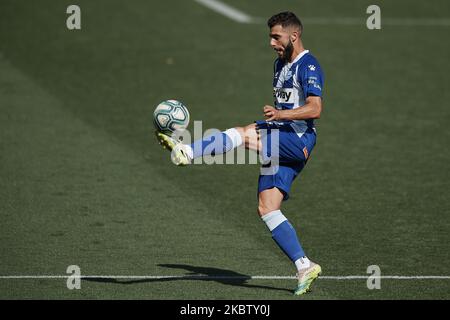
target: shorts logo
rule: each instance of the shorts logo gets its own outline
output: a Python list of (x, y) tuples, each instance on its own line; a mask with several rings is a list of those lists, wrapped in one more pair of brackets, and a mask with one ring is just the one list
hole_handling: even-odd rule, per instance
[(305, 148), (304, 146), (303, 151), (306, 161), (308, 159), (309, 155), (308, 151), (306, 147)]
[(275, 99), (278, 103), (294, 103), (293, 89), (283, 88), (278, 88), (274, 87), (273, 90), (273, 95)]

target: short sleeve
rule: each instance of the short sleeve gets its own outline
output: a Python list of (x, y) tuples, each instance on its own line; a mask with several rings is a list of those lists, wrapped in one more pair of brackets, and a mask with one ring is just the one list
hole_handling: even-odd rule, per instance
[(317, 96), (322, 97), (323, 81), (323, 74), (320, 65), (315, 61), (310, 60), (305, 63), (301, 68), (303, 70), (297, 70), (300, 71), (298, 74), (299, 79), (298, 79), (302, 86), (303, 91), (305, 98), (309, 96)]

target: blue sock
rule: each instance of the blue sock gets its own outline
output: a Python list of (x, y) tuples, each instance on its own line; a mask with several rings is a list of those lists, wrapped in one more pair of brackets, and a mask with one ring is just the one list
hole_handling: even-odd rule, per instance
[(295, 230), (289, 222), (281, 212), (280, 210), (277, 210), (263, 216), (262, 218), (271, 232), (274, 240), (282, 250), (290, 259), (294, 264), (297, 259), (305, 256), (304, 251), (300, 243)]
[(229, 136), (223, 132), (218, 132), (216, 133), (196, 141), (190, 145), (193, 151), (193, 158), (197, 158), (206, 155), (212, 155), (221, 154), (225, 153), (229, 151), (234, 147), (233, 142)]

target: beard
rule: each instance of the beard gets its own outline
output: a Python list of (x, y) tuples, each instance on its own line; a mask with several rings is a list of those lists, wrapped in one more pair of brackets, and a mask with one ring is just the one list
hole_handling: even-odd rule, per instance
[(294, 50), (293, 45), (290, 39), (288, 45), (284, 48), (284, 52), (282, 58), (281, 56), (281, 60), (285, 63), (289, 62), (289, 60), (291, 57)]

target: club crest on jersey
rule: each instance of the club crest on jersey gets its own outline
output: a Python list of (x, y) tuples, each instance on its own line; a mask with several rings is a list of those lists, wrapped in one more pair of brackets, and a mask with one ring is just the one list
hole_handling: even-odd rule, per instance
[(275, 100), (279, 103), (293, 103), (294, 98), (293, 95), (293, 89), (285, 88), (275, 88), (277, 87), (273, 88), (273, 95)]
[(284, 81), (288, 81), (291, 77), (292, 79), (292, 75), (293, 75), (291, 70), (289, 70), (286, 75)]

